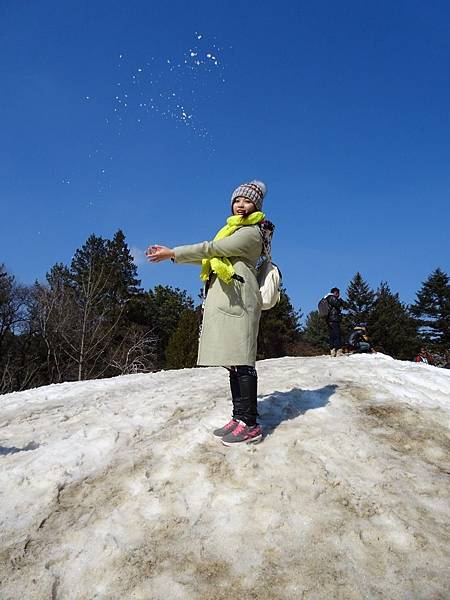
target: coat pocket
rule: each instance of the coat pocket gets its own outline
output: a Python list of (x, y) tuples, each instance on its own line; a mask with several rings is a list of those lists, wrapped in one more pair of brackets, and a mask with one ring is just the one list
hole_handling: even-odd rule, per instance
[(210, 290), (212, 303), (215, 309), (227, 315), (239, 317), (244, 316), (245, 310), (242, 294), (242, 283), (233, 281), (232, 283), (226, 284), (217, 278)]

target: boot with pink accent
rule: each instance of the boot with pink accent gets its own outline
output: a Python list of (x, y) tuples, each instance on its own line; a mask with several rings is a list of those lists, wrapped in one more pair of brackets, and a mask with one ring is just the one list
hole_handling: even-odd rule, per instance
[(262, 439), (262, 428), (257, 424), (251, 426), (247, 425), (242, 421), (238, 421), (237, 426), (229, 433), (222, 437), (222, 443), (226, 446), (233, 446), (241, 444), (259, 443)]

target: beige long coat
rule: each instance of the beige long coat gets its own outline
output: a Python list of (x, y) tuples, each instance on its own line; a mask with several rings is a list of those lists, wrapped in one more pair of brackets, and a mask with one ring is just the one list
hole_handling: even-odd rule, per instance
[(216, 276), (212, 276), (205, 304), (197, 364), (204, 366), (221, 366), (244, 365), (254, 366), (256, 358), (258, 329), (261, 312), (261, 296), (256, 278), (256, 264), (262, 251), (262, 239), (259, 227), (255, 226), (243, 226), (228, 237), (217, 241), (208, 241), (174, 248), (176, 263), (197, 263), (205, 258), (227, 257), (233, 265), (235, 272), (244, 279), (244, 283), (233, 280), (231, 284), (226, 284)]

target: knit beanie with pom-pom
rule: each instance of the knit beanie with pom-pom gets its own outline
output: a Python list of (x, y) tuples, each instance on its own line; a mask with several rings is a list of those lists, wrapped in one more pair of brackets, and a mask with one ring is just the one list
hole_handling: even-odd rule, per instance
[(243, 197), (251, 201), (256, 207), (258, 211), (262, 211), (263, 200), (268, 188), (266, 186), (262, 181), (254, 180), (248, 183), (245, 183), (237, 187), (233, 192), (231, 198), (231, 206), (233, 206), (235, 199), (239, 197)]

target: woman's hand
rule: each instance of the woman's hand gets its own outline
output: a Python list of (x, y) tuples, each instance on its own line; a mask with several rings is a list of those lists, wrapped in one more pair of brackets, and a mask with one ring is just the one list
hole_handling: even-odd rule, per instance
[(147, 248), (146, 256), (147, 256), (149, 262), (160, 262), (166, 260), (175, 258), (175, 254), (172, 249), (164, 246), (156, 245), (152, 245)]

